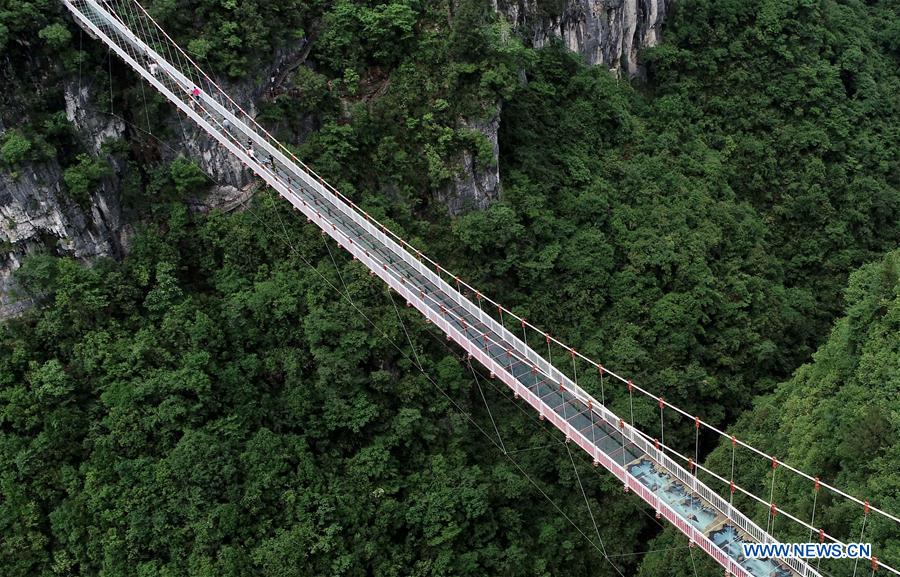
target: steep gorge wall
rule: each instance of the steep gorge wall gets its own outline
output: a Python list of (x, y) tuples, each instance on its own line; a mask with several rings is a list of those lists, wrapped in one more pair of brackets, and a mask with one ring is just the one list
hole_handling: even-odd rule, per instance
[[(56, 160), (22, 166), (14, 170), (0, 170), (0, 317), (17, 307), (11, 293), (11, 275), (26, 255), (39, 249), (89, 260), (101, 256), (120, 257), (126, 250), (131, 229), (122, 204), (123, 181), (129, 171), (124, 153), (108, 153), (105, 144), (132, 138), (134, 131), (116, 118), (93, 109), (94, 87), (70, 80), (65, 87), (65, 112), (85, 150), (109, 164), (110, 173), (91, 194), (89, 205), (81, 207), (68, 197), (63, 177), (64, 167)], [(606, 66), (629, 78), (641, 75), (636, 53), (642, 48), (655, 45), (660, 39), (660, 25), (672, 0), (528, 0), (494, 0), (494, 7), (533, 47), (540, 48), (558, 38), (572, 51), (581, 53), (589, 64)], [(245, 196), (249, 180), (241, 165), (191, 122), (181, 121), (173, 114), (168, 121), (172, 138), (158, 144), (158, 160), (167, 161), (182, 153), (196, 162), (218, 183), (208, 198), (194, 200), (191, 204), (198, 210), (233, 206)], [(499, 197), (501, 187), (498, 161), (499, 103), (492, 117), (484, 119), (460, 119), (460, 125), (482, 134), (493, 150), (493, 163), (481, 161), (471, 152), (462, 153), (454, 182), (436, 196), (454, 214), (486, 208)], [(251, 111), (266, 87), (249, 80), (227, 89)], [(308, 46), (301, 42), (276, 54), (266, 78), (303, 53), (308, 54)], [(17, 113), (6, 109), (4, 114), (12, 121)], [(0, 119), (0, 134), (5, 129)]]
[[(66, 189), (63, 167), (56, 158), (38, 163), (28, 162), (12, 170), (0, 170), (0, 241), (4, 244), (0, 259), (0, 318), (20, 311), (11, 276), (26, 255), (39, 250), (86, 260), (107, 256), (119, 258), (127, 251), (128, 239), (133, 230), (122, 203), (123, 186), (130, 169), (124, 152), (112, 152), (107, 145), (129, 137), (129, 129), (120, 118), (99, 112), (93, 105), (93, 86), (70, 81), (64, 88), (65, 112), (83, 149), (106, 164), (109, 172), (92, 191), (87, 206), (81, 206), (72, 200)], [(159, 143), (161, 160), (172, 160), (181, 150), (219, 183), (210, 196), (225, 201), (235, 196), (248, 181), (236, 160), (221, 151), (211, 138), (184, 121), (184, 133), (174, 115), (169, 121), (178, 140)]]
[[(241, 163), (191, 121), (178, 117), (174, 110), (164, 122), (166, 136), (161, 140), (136, 133), (137, 129), (126, 125), (120, 118), (97, 109), (98, 92), (106, 89), (92, 85), (89, 78), (69, 79), (63, 86), (65, 113), (74, 130), (80, 149), (103, 161), (109, 169), (108, 175), (92, 190), (88, 204), (81, 206), (72, 200), (66, 189), (64, 176), (65, 168), (57, 159), (39, 162), (28, 162), (13, 168), (0, 166), (0, 319), (19, 313), (28, 304), (20, 301), (13, 283), (13, 274), (27, 255), (37, 251), (70, 256), (87, 261), (104, 256), (119, 258), (128, 250), (128, 240), (134, 229), (128, 221), (134, 218), (122, 204), (123, 190), (131, 169), (125, 152), (111, 152), (109, 145), (119, 141), (131, 142), (133, 146), (152, 148), (147, 154), (164, 163), (183, 156), (195, 162), (216, 183), (205, 197), (188, 199), (192, 210), (205, 211), (216, 209), (229, 210), (239, 205), (251, 191), (251, 180)], [(260, 100), (266, 87), (252, 78), (225, 88), (248, 112), (255, 115), (255, 103)], [(20, 103), (10, 100), (0, 112), (0, 137), (5, 131), (3, 117), (16, 124), (28, 123), (27, 115)], [(299, 44), (277, 52), (267, 74), (294, 58), (303, 45)], [(9, 67), (0, 70), (0, 78), (9, 78), (11, 73)]]
[(559, 38), (570, 50), (582, 54), (589, 64), (605, 66), (628, 78), (640, 77), (642, 73), (637, 57), (638, 52), (643, 48), (655, 46), (660, 40), (661, 26), (673, 0), (494, 0), (496, 9), (537, 49)]
[[(643, 76), (643, 70), (638, 61), (639, 50), (657, 45), (661, 38), (661, 27), (673, 0), (538, 0), (493, 0), (495, 10), (505, 18), (530, 46), (540, 49), (559, 38), (569, 50), (581, 54), (589, 64), (607, 67), (617, 75), (631, 79)], [(494, 153), (494, 163), (479, 163), (470, 150), (461, 154), (453, 182), (437, 194), (437, 200), (446, 205), (451, 215), (486, 208), (500, 196), (501, 184), (498, 162), (499, 151), (498, 140), (500, 112), (498, 103), (494, 116), (484, 119), (460, 119), (460, 125), (478, 132), (492, 145)]]
[(437, 192), (437, 201), (446, 206), (450, 215), (459, 215), (468, 211), (486, 209), (499, 198), (501, 190), (499, 163), (499, 145), (500, 105), (497, 103), (488, 119), (475, 119), (459, 118), (459, 125), (465, 128), (478, 133), (484, 138), (491, 148), (491, 163), (486, 163), (479, 160), (475, 152), (467, 149), (462, 151), (456, 161), (456, 172), (451, 183), (445, 188)]
[[(38, 163), (28, 162), (12, 170), (0, 170), (0, 241), (4, 246), (0, 260), (0, 317), (16, 313), (20, 308), (12, 284), (12, 274), (20, 265), (23, 258), (36, 250), (47, 250), (86, 259), (121, 255), (122, 241), (129, 232), (122, 220), (122, 212), (118, 194), (120, 185), (114, 173), (122, 168), (121, 160), (114, 155), (103, 155), (111, 170), (110, 176), (104, 177), (91, 195), (89, 206), (83, 209), (68, 197), (65, 190), (62, 167), (56, 159)], [(95, 155), (100, 155), (104, 144), (122, 136), (125, 126), (116, 119), (86, 112), (82, 106), (87, 90), (67, 86), (65, 90), (67, 114), (85, 148)], [(0, 135), (6, 130), (0, 122)]]

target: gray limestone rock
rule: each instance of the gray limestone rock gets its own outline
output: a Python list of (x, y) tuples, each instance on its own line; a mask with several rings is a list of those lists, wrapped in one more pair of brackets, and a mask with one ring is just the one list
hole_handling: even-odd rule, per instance
[(499, 197), (501, 189), (498, 157), (499, 153), (498, 131), (500, 124), (500, 110), (499, 105), (494, 109), (494, 113), (489, 119), (460, 119), (460, 125), (481, 135), (491, 147), (491, 162), (487, 163), (479, 160), (474, 152), (467, 149), (462, 152), (456, 166), (453, 182), (438, 193), (438, 200), (446, 205), (451, 215), (458, 215), (470, 210), (481, 210), (486, 208)]
[(550, 8), (538, 0), (495, 0), (497, 10), (535, 47), (543, 47), (557, 37), (571, 50), (582, 54), (590, 65), (604, 65), (615, 73), (631, 78), (640, 77), (643, 73), (637, 59), (637, 53), (643, 48), (655, 46), (660, 40), (660, 29), (672, 0), (562, 0), (559, 8)]

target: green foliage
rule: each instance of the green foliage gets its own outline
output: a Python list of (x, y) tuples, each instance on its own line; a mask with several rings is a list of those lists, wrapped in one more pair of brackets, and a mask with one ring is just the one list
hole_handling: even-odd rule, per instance
[(18, 35), (34, 29), (40, 29), (47, 25), (49, 14), (58, 9), (51, 0), (35, 0), (24, 2), (13, 0), (4, 0), (0, 5), (0, 24), (7, 30), (9, 35)]
[(86, 154), (80, 154), (77, 158), (77, 164), (69, 167), (63, 172), (63, 179), (66, 185), (68, 193), (71, 199), (81, 206), (86, 208), (90, 205), (91, 197), (97, 189), (103, 178), (109, 175), (110, 169), (107, 163), (101, 159), (92, 157)]
[(0, 147), (0, 160), (11, 166), (16, 166), (25, 160), (29, 158), (32, 147), (32, 143), (20, 132), (13, 130), (7, 132), (3, 137)]
[(172, 162), (169, 168), (173, 186), (178, 195), (183, 197), (189, 194), (196, 194), (208, 185), (209, 181), (207, 176), (196, 163), (182, 158), (178, 158)]
[[(642, 378), (642, 383), (688, 410), (724, 424), (742, 411), (756, 394), (767, 392), (812, 353), (839, 308), (841, 287), (850, 269), (900, 243), (900, 182), (892, 154), (898, 147), (900, 77), (896, 60), (879, 49), (878, 31), (883, 8), (822, 2), (712, 2), (688, 0), (677, 4), (663, 44), (646, 57), (650, 73), (646, 94), (634, 93), (599, 70), (590, 70), (559, 46), (540, 51), (523, 71), (529, 81), (504, 102), (500, 128), (503, 219), (528, 233), (507, 237), (508, 226), (484, 226), (485, 214), (470, 214), (454, 222), (455, 235), (432, 250), (485, 291), (518, 304), (520, 312), (591, 356)], [(425, 147), (432, 175), (440, 176), (442, 154)], [(658, 429), (650, 404), (637, 410), (649, 431)], [(613, 400), (614, 408), (628, 411), (627, 395)]]
[(67, 27), (62, 24), (57, 22), (49, 25), (39, 31), (38, 36), (45, 41), (50, 48), (55, 51), (61, 51), (67, 47), (72, 38), (72, 36)]
[(191, 54), (217, 73), (234, 78), (252, 75), (259, 58), (265, 58), (267, 63), (273, 52), (304, 37), (305, 23), (312, 15), (317, 4), (310, 5), (304, 0), (284, 0), (277, 2), (258, 0), (245, 1), (193, 0), (187, 3), (180, 0), (156, 0), (147, 7), (161, 25), (178, 39), (182, 46), (187, 46)]
[[(661, 44), (644, 56), (649, 82), (636, 90), (557, 47), (527, 51), (485, 2), (155, 0), (147, 6), (205, 68), (237, 80), (269, 67), (273, 53), (295, 52), (309, 29), (315, 71), (302, 65), (288, 76), (287, 91), (263, 105), (260, 119), (346, 194), (467, 279), (585, 352), (716, 423), (731, 423), (761, 394), (769, 394), (740, 425), (743, 436), (770, 429), (775, 406), (788, 408), (779, 435), (755, 440), (790, 447), (790, 458), (889, 504), (899, 456), (888, 446), (898, 433), (894, 406), (896, 261), (852, 277), (848, 313), (812, 365), (775, 390), (819, 345), (839, 310), (848, 272), (900, 243), (897, 162), (900, 34), (892, 2), (678, 0)], [(611, 568), (437, 390), (405, 355), (378, 338), (382, 329), (399, 344), (407, 341), (392, 304), (357, 265), (341, 262), (338, 278), (315, 230), (298, 228), (262, 194), (251, 213), (195, 219), (171, 203), (202, 191), (207, 179), (186, 159), (153, 167), (135, 153), (126, 172), (124, 203), (162, 222), (139, 233), (125, 262), (84, 266), (38, 254), (20, 268), (19, 285), (43, 303), (30, 317), (3, 327), (0, 367), (0, 518), (17, 520), (0, 528), (0, 564), (9, 574), (210, 575), (614, 575)], [(591, 524), (565, 452), (534, 450), (559, 439), (535, 431), (497, 391), (485, 390), (496, 414), (486, 415), (481, 397), (457, 359), (400, 307), (427, 373), (488, 431), (495, 415), (503, 439), (516, 441), (525, 468), (583, 529)], [(32, 80), (10, 90), (24, 110), (0, 145), (0, 157), (8, 166), (61, 153), (69, 195), (84, 206), (110, 167), (77, 151), (55, 82), (16, 64), (8, 76)], [(582, 470), (590, 505), (602, 514), (601, 537), (627, 575), (636, 572), (641, 550), (684, 546), (668, 531), (650, 548), (641, 542), (654, 528), (610, 479)], [(0, 44), (16, 63), (76, 52), (56, 1), (0, 2)], [(499, 113), (503, 198), (489, 209), (450, 220), (433, 198), (447, 189), (464, 149), (483, 167), (494, 163), (491, 141), (461, 121), (493, 118)], [(720, 574), (710, 562), (676, 549), (643, 556), (642, 575), (681, 574)], [(374, 320), (375, 330), (298, 260), (265, 225), (284, 221), (297, 249)], [(106, 78), (104, 49), (76, 56), (91, 77)], [(116, 102), (138, 103), (137, 86), (117, 81)], [(842, 530), (856, 518), (835, 507), (823, 519)], [(637, 422), (655, 431), (659, 413), (637, 404)], [(609, 404), (625, 415), (628, 396), (607, 388)], [(802, 505), (802, 488), (787, 487), (784, 502)], [(839, 440), (833, 455), (814, 442), (819, 435)], [(563, 3), (539, 1), (541, 14), (558, 15)], [(879, 390), (871, 406), (858, 408), (865, 388)], [(155, 123), (166, 108), (151, 96), (149, 111)], [(809, 412), (792, 386), (817, 399)], [(747, 482), (766, 476), (745, 462)], [(883, 528), (872, 527), (874, 541), (884, 544)], [(29, 48), (13, 39), (43, 38)], [(665, 437), (680, 438), (673, 422)]]
[[(836, 322), (827, 341), (816, 351), (812, 362), (799, 368), (791, 379), (779, 385), (773, 393), (757, 400), (753, 409), (740, 417), (732, 431), (736, 436), (802, 470), (893, 513), (900, 505), (896, 489), (898, 481), (897, 464), (900, 454), (896, 441), (900, 431), (900, 416), (897, 411), (897, 401), (900, 396), (900, 282), (896, 273), (900, 264), (900, 251), (895, 251), (851, 274), (845, 294), (845, 315)], [(823, 489), (816, 502), (815, 525), (845, 542), (859, 541), (862, 530), (863, 507), (832, 497)], [(804, 520), (812, 518), (813, 483), (788, 473), (777, 475), (773, 494), (778, 506)], [(736, 483), (758, 495), (773, 491), (770, 463), (739, 449), (735, 456)], [(873, 543), (873, 555), (893, 565), (900, 556), (895, 524), (870, 515), (862, 541)], [(717, 471), (731, 470), (732, 446), (726, 439), (710, 456), (706, 465)], [(791, 523), (778, 523), (774, 536), (784, 542), (807, 541), (809, 532)], [(734, 505), (755, 516), (755, 520), (765, 526), (767, 509), (737, 494)], [(849, 570), (847, 561), (822, 561), (822, 570), (835, 574)], [(672, 535), (664, 535), (651, 544), (651, 550), (672, 541)], [(677, 571), (689, 576), (690, 566), (676, 559)], [(717, 483), (713, 486), (727, 498), (728, 488)], [(654, 574), (648, 557), (646, 576)]]
[[(143, 231), (132, 242), (132, 253), (120, 264), (101, 261), (88, 269), (71, 260), (40, 256), (28, 260), (19, 272), (19, 284), (41, 298), (42, 307), (2, 328), (0, 348), (0, 518), (18, 520), (1, 528), (0, 563), (9, 577), (43, 574), (71, 566), (86, 574), (147, 575), (490, 575), (616, 574), (594, 550), (582, 546), (553, 507), (479, 431), (491, 422), (469, 371), (427, 326), (401, 306), (399, 313), (383, 288), (357, 263), (343, 257), (334, 270), (317, 231), (303, 227), (286, 230), (299, 254), (330, 266), (312, 269), (288, 250), (280, 234), (259, 224), (287, 219), (292, 211), (262, 192), (248, 212), (189, 220), (182, 207), (172, 206), (164, 226)], [(594, 511), (603, 510), (602, 538), (608, 547), (628, 551), (638, 528), (618, 529), (637, 514), (634, 502), (619, 500), (611, 482), (576, 456), (582, 481), (577, 481), (567, 454), (544, 447), (560, 440), (525, 418), (487, 378), (481, 384), (517, 463), (580, 525), (591, 522), (580, 501), (568, 499), (583, 482)], [(417, 371), (406, 349), (406, 330), (434, 384)], [(338, 286), (346, 283), (352, 304), (338, 296), (319, 275)], [(377, 331), (353, 308), (363, 307)], [(456, 412), (460, 406), (475, 422)]]
[(313, 112), (323, 108), (323, 104), (327, 96), (327, 77), (317, 73), (306, 67), (299, 67), (293, 78), (293, 83), (301, 95), (296, 100), (300, 107), (300, 111), (305, 112)]
[(337, 3), (323, 15), (324, 29), (316, 44), (317, 53), (322, 62), (336, 72), (346, 68), (357, 69), (367, 63), (382, 65), (394, 65), (404, 56), (411, 43), (414, 26), (420, 14), (415, 6), (416, 2), (397, 1), (370, 7), (363, 4), (342, 1)]
[(11, 167), (15, 167), (28, 162), (39, 162), (53, 158), (57, 151), (56, 147), (50, 141), (64, 141), (69, 134), (56, 123), (58, 114), (47, 118), (39, 131), (32, 127), (28, 127), (24, 130), (14, 129), (7, 131), (0, 140), (0, 161)]
[(353, 71), (369, 63), (384, 66), (394, 65), (406, 55), (414, 38), (414, 27), (420, 16), (419, 3), (406, 0), (395, 1), (370, 7), (360, 3), (341, 0), (326, 12), (323, 19), (323, 31), (316, 43), (317, 58), (335, 72), (349, 68)]
[(6, 129), (0, 136), (0, 163), (16, 169), (31, 162), (40, 162), (56, 158), (63, 165), (70, 163), (76, 144), (66, 116), (63, 89), (70, 82), (74, 64), (82, 60), (84, 54), (74, 47), (72, 30), (74, 26), (62, 3), (46, 0), (32, 0), (25, 2), (0, 0), (0, 75), (6, 78), (3, 91), (3, 105), (0, 109), (0, 125)]
[(383, 65), (389, 65), (394, 64), (404, 56), (404, 50), (408, 48), (413, 37), (414, 27), (419, 15), (409, 2), (393, 2), (388, 4), (382, 4), (377, 6), (364, 16), (362, 24), (364, 33), (371, 43), (371, 53), (375, 61)]

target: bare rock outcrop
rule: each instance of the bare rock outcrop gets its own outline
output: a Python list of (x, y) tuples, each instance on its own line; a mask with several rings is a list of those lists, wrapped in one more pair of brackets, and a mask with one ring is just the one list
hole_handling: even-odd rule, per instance
[(438, 200), (446, 206), (451, 215), (458, 215), (471, 210), (481, 210), (486, 208), (499, 197), (501, 189), (499, 166), (499, 147), (498, 134), (500, 123), (500, 108), (498, 104), (488, 119), (460, 119), (460, 126), (478, 135), (490, 149), (489, 159), (467, 148), (463, 150), (456, 164), (454, 177), (450, 185), (438, 192)]
[(556, 7), (550, 8), (539, 0), (494, 0), (496, 9), (536, 48), (543, 47), (558, 37), (569, 49), (583, 55), (589, 64), (605, 66), (617, 73), (629, 78), (640, 77), (643, 73), (637, 57), (641, 49), (654, 46), (660, 41), (660, 28), (673, 0), (564, 0)]

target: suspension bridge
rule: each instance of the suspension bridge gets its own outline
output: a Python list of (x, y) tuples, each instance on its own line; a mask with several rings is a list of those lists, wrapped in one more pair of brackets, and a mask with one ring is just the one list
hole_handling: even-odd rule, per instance
[[(528, 405), (589, 455), (595, 466), (602, 466), (621, 482), (625, 492), (636, 494), (687, 537), (691, 546), (698, 547), (722, 566), (727, 577), (818, 577), (829, 574), (802, 559), (754, 559), (743, 556), (742, 543), (777, 543), (770, 532), (776, 516), (787, 519), (823, 543), (846, 544), (815, 524), (815, 500), (821, 490), (858, 507), (863, 520), (860, 541), (865, 535), (866, 522), (872, 515), (900, 527), (898, 517), (824, 482), (732, 436), (597, 363), (486, 296), (426, 256), (368, 214), (311, 170), (244, 111), (174, 42), (137, 0), (61, 0), (87, 34), (102, 42), (183, 113), (228, 150), (337, 243), (441, 331)], [(773, 488), (776, 468), (807, 481), (814, 497), (812, 517), (808, 522), (775, 504), (772, 495), (763, 499), (735, 482), (733, 464), (730, 478), (709, 469), (665, 443), (662, 426), (666, 413), (693, 421), (698, 438), (702, 427), (729, 440), (733, 451), (746, 450), (771, 463)], [(599, 377), (602, 392), (604, 379), (626, 388), (632, 403), (635, 395), (650, 398), (659, 407), (661, 428), (659, 438), (652, 437), (608, 409), (578, 385), (579, 366)], [(764, 530), (734, 506), (735, 492), (767, 509), (771, 524)], [(869, 558), (845, 561), (848, 575), (874, 574), (879, 568), (900, 575), (874, 552)], [(528, 344), (531, 333), (531, 342), (547, 347), (546, 358)], [(718, 491), (700, 479), (700, 473), (720, 486)], [(556, 364), (552, 363), (554, 348), (558, 351)]]

